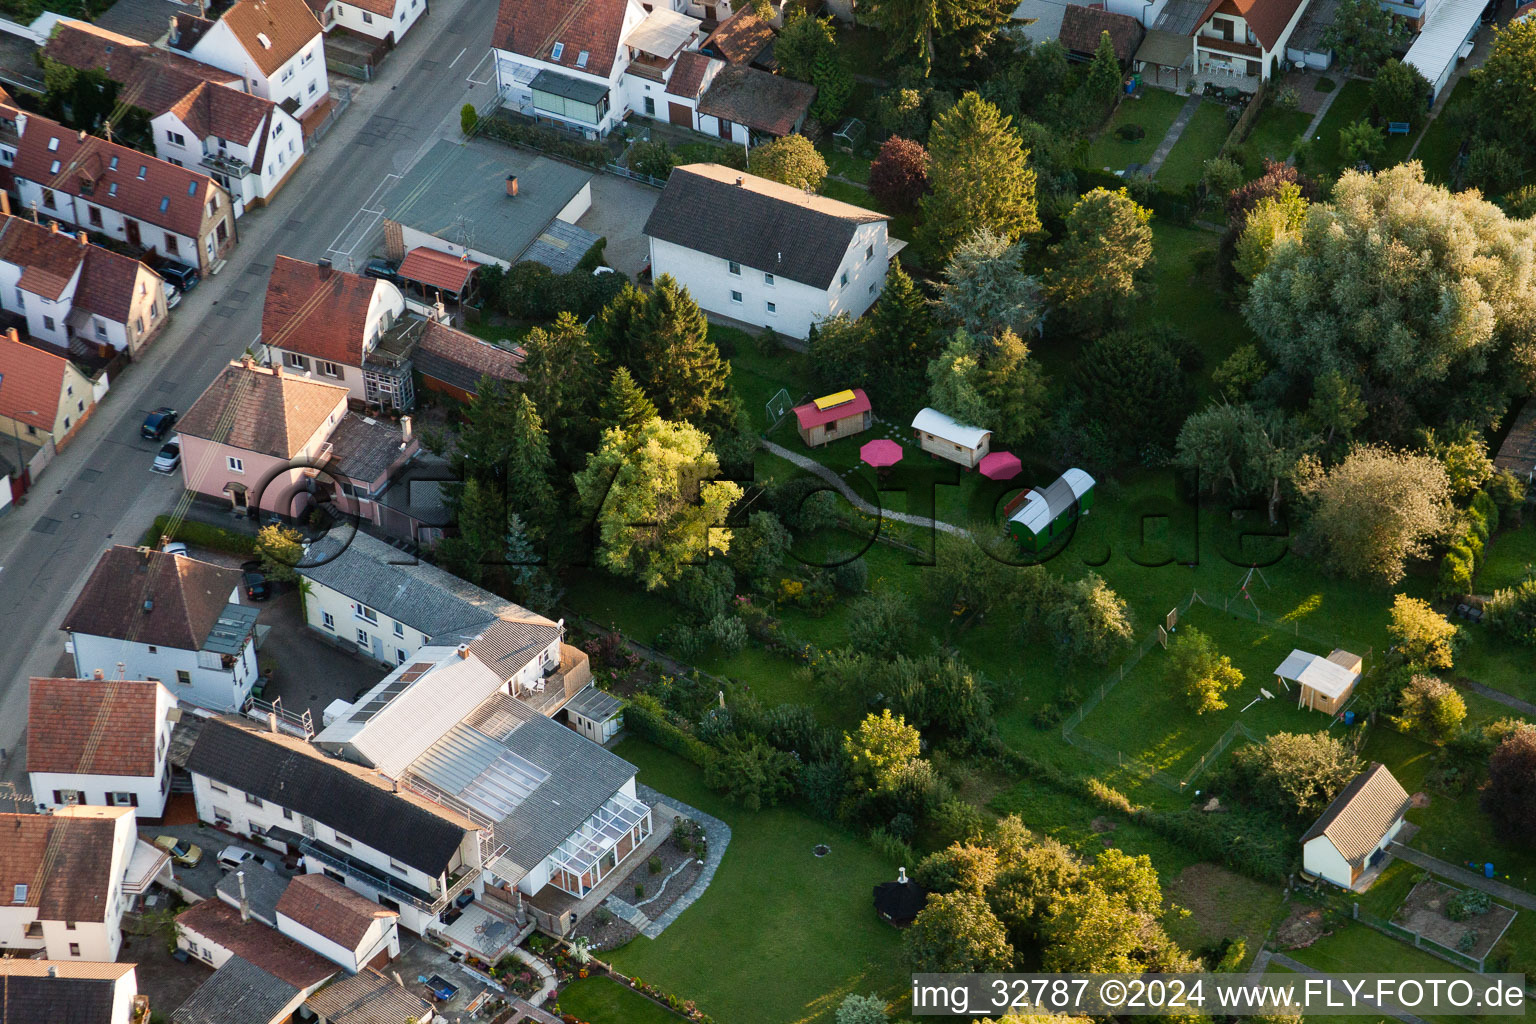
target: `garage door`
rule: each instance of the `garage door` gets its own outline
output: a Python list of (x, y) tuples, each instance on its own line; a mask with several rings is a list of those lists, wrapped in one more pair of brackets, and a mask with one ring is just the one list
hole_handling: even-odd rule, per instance
[(669, 120), (672, 124), (690, 128), (693, 128), (692, 109), (686, 105), (669, 101)]

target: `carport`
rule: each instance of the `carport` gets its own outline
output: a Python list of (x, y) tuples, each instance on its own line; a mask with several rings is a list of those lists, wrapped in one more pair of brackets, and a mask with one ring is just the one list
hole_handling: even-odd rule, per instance
[(1171, 70), (1175, 75), (1174, 88), (1179, 88), (1181, 72), (1192, 58), (1192, 44), (1189, 36), (1159, 29), (1150, 29), (1133, 57), (1137, 70), (1144, 73), (1148, 67), (1156, 69), (1157, 83), (1162, 84), (1161, 74), (1166, 70)]

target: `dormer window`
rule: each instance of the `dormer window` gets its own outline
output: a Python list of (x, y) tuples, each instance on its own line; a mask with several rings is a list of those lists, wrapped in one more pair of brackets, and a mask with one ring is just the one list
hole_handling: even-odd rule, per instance
[(118, 184), (115, 182), (109, 184), (109, 196), (115, 197), (117, 194)]
[(15, 883), (13, 890), (13, 904), (24, 904), (27, 899), (29, 885), (25, 883)]
[(55, 174), (59, 172), (62, 163), (58, 160), (52, 160), (50, 167), (50, 173)]
[(554, 61), (559, 61), (563, 58), (564, 46), (563, 42), (556, 42), (553, 47), (551, 53), (551, 59)]
[(575, 66), (578, 68), (586, 68), (589, 58), (589, 51), (582, 50), (579, 54)]

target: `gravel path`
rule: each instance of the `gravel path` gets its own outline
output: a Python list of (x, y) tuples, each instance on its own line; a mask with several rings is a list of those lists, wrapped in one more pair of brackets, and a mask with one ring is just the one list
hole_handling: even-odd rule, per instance
[(720, 820), (642, 784), (637, 784), (637, 795), (646, 804), (664, 803), (702, 826), (707, 842), (707, 850), (704, 867), (692, 886), (657, 918), (641, 928), (641, 935), (654, 940), (706, 890), (723, 858), (731, 839), (731, 828)]
[(764, 440), (760, 443), (767, 451), (815, 474), (830, 484), (861, 512), (920, 527), (932, 527), (945, 532), (962, 536), (970, 536), (968, 531), (952, 524), (923, 517), (876, 508), (859, 496), (835, 471), (811, 458), (801, 455), (770, 441)]

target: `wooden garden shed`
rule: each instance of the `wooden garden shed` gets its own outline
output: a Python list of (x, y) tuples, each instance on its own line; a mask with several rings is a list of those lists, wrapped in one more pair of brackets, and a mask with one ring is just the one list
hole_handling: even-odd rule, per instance
[(1004, 509), (1008, 532), (1023, 547), (1033, 551), (1041, 550), (1068, 530), (1078, 515), (1086, 513), (1092, 506), (1095, 481), (1089, 474), (1079, 468), (1070, 468), (1044, 489), (1027, 489), (1008, 503)]
[(1332, 715), (1337, 714), (1353, 692), (1362, 675), (1363, 660), (1360, 656), (1337, 648), (1326, 658), (1297, 649), (1292, 651), (1275, 671), (1277, 679), (1298, 683), (1298, 707), (1321, 711)]
[(850, 389), (827, 395), (793, 409), (801, 438), (808, 447), (816, 447), (869, 429), (872, 424), (871, 403), (863, 389)]
[(928, 453), (972, 469), (989, 453), (991, 431), (960, 423), (947, 415), (931, 408), (924, 408), (917, 414), (912, 423), (919, 446)]

